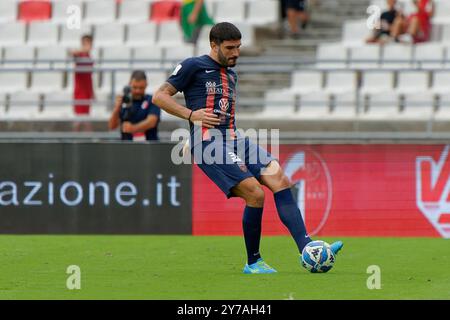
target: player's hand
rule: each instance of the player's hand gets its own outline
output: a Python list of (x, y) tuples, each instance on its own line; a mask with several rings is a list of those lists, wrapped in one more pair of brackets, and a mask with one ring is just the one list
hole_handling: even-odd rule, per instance
[(136, 129), (135, 131), (135, 126), (130, 122), (123, 122), (122, 127), (122, 132), (127, 133), (135, 133)]
[(200, 109), (195, 111), (192, 113), (190, 121), (193, 122), (201, 122), (203, 127), (209, 128), (213, 128), (218, 125), (219, 125), (221, 121), (220, 120), (217, 115), (214, 114), (209, 111), (207, 110), (209, 109), (203, 108), (205, 109)]

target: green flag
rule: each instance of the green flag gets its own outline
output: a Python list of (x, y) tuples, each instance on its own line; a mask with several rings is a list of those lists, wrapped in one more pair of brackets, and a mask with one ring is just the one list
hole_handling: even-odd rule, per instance
[(184, 36), (187, 41), (191, 41), (195, 35), (196, 31), (205, 25), (213, 25), (214, 23), (213, 19), (209, 17), (206, 8), (205, 4), (203, 3), (196, 22), (192, 24), (188, 23), (188, 18), (193, 11), (197, 0), (183, 0), (181, 11), (181, 24), (184, 34)]

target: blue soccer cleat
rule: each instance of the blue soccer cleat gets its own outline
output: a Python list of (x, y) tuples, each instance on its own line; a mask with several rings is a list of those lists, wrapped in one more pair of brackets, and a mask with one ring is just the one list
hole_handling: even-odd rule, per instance
[(334, 254), (335, 256), (343, 247), (343, 242), (341, 241), (337, 241), (335, 242), (330, 245), (331, 249), (331, 250)]
[(262, 258), (259, 258), (256, 263), (254, 263), (250, 265), (246, 264), (243, 271), (244, 274), (263, 274), (276, 273), (277, 271), (264, 262)]

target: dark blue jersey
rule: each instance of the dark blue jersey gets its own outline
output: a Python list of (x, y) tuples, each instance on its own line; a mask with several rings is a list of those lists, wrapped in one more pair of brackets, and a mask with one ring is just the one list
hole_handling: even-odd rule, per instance
[[(215, 127), (228, 137), (234, 138), (234, 133), (236, 129), (235, 122), (235, 114), (237, 74), (230, 68), (224, 67), (207, 55), (189, 58), (179, 64), (167, 81), (179, 91), (184, 93), (186, 103), (186, 107), (194, 111), (199, 109), (206, 108), (211, 112), (219, 116), (221, 123)], [(208, 130), (202, 127), (202, 135), (203, 139), (208, 139)], [(194, 127), (191, 123), (191, 134), (194, 134)]]
[[(161, 109), (153, 104), (151, 95), (146, 95), (141, 99), (137, 100), (133, 99), (131, 107), (127, 108), (121, 108), (120, 113), (120, 117), (121, 121), (128, 121), (134, 124), (138, 123), (146, 119), (150, 115), (154, 115), (158, 117), (158, 124), (159, 122)], [(158, 140), (157, 126), (148, 130), (144, 133), (146, 140)], [(133, 137), (139, 135), (139, 134), (122, 133), (122, 140), (133, 140)]]

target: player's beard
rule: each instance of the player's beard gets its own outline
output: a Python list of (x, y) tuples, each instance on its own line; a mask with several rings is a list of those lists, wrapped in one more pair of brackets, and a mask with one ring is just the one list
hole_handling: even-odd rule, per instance
[(227, 58), (222, 52), (219, 47), (218, 53), (218, 57), (220, 64), (224, 67), (232, 67), (236, 66), (237, 58), (238, 57), (234, 57), (234, 59)]

